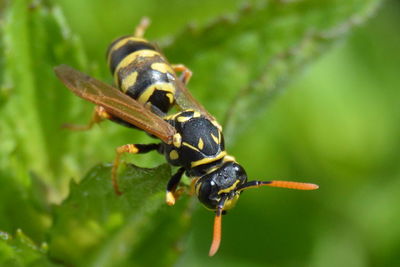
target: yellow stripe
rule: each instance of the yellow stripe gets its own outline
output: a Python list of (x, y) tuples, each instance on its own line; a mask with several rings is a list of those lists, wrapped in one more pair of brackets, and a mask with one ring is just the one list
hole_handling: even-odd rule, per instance
[(119, 40), (118, 42), (113, 45), (112, 51), (116, 50), (123, 46), (124, 45), (128, 42), (131, 41), (138, 42), (142, 42), (149, 43), (146, 39), (142, 38), (140, 38), (132, 36), (128, 36), (123, 39)]
[(151, 63), (151, 68), (154, 70), (164, 73), (166, 73), (168, 72), (173, 75), (175, 74), (173, 70), (168, 64), (161, 62), (156, 62), (152, 64)]
[(193, 146), (188, 143), (184, 142), (182, 142), (182, 146), (183, 145), (192, 149), (193, 150), (198, 151), (196, 152), (200, 152), (201, 151), (197, 148)]
[(128, 89), (129, 87), (133, 86), (136, 82), (138, 74), (138, 73), (139, 72), (135, 71), (131, 73), (124, 78), (123, 79), (121, 85), (121, 90), (125, 93)]
[(174, 94), (172, 93), (167, 93), (166, 96), (168, 99), (170, 104), (172, 104), (174, 101)]
[(175, 92), (175, 88), (172, 84), (168, 83), (158, 83), (160, 84), (155, 84), (148, 86), (140, 96), (138, 99), (138, 102), (142, 103), (146, 103), (154, 92), (155, 90), (159, 90), (169, 92), (172, 94), (176, 93)]
[(118, 50), (119, 48), (123, 46), (130, 41), (144, 42), (149, 43), (146, 39), (134, 37), (135, 36), (128, 36), (120, 40), (112, 46), (108, 54), (108, 58), (107, 59), (108, 65), (110, 65), (111, 55), (112, 55), (114, 51)]
[(183, 123), (191, 119), (192, 117), (179, 116), (177, 119), (178, 122)]
[(198, 112), (194, 110), (193, 111), (193, 115), (192, 116), (193, 118), (197, 118), (201, 117), (201, 114)]
[(169, 115), (164, 117), (164, 120), (177, 120), (175, 119), (183, 113), (186, 112), (196, 112), (192, 109), (187, 109), (182, 111), (181, 111), (177, 113)]
[(215, 137), (211, 132), (211, 136), (215, 143), (217, 144), (221, 143), (219, 141), (219, 138)]
[(163, 117), (164, 120), (175, 120), (176, 117), (180, 115), (180, 113), (174, 113), (176, 114), (171, 114)]
[(227, 162), (236, 162), (235, 158), (234, 157), (230, 155), (226, 155), (226, 156), (223, 161), (224, 163)]
[(133, 62), (139, 57), (153, 57), (159, 55), (160, 55), (160, 53), (156, 51), (152, 50), (138, 50), (140, 51), (136, 51), (128, 55), (122, 60), (119, 63), (115, 70), (114, 74), (114, 78), (116, 81), (116, 78), (120, 69), (125, 67), (132, 63)]
[(213, 162), (222, 158), (226, 155), (226, 151), (221, 151), (216, 157), (210, 158), (206, 158), (196, 161), (191, 162), (191, 166), (192, 168), (197, 166), (202, 165)]

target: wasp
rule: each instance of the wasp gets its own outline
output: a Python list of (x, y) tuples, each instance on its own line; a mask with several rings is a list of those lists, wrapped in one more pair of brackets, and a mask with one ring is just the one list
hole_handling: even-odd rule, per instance
[[(124, 36), (114, 41), (109, 47), (107, 53), (108, 64), (114, 79), (115, 87), (102, 82), (65, 65), (55, 67), (56, 74), (66, 87), (78, 96), (97, 105), (91, 120), (87, 126), (67, 125), (68, 128), (79, 130), (89, 129), (95, 124), (107, 119), (129, 127), (140, 129), (161, 142), (150, 144), (127, 144), (117, 148), (112, 170), (112, 179), (115, 192), (121, 194), (117, 180), (117, 172), (121, 155), (125, 153), (137, 154), (157, 151), (164, 156), (169, 164), (179, 167), (166, 186), (166, 203), (174, 206), (178, 193), (177, 188), (184, 173), (193, 181), (193, 189), (199, 200), (205, 207), (215, 212), (213, 234), (209, 255), (213, 256), (218, 250), (221, 242), (221, 216), (234, 206), (244, 190), (265, 186), (307, 190), (318, 189), (316, 184), (284, 181), (249, 181), (245, 170), (225, 149), (222, 128), (211, 114), (191, 95), (186, 86), (193, 72), (181, 64), (171, 65), (155, 45), (143, 38), (144, 33), (150, 22), (146, 17), (141, 22), (133, 35)], [(177, 107), (179, 111), (174, 114), (168, 114), (173, 107)], [(176, 72), (181, 72), (179, 78)]]

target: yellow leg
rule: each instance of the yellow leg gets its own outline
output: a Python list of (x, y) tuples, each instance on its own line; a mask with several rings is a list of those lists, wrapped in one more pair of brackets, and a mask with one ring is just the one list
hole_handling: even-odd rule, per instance
[(166, 201), (167, 205), (171, 206), (175, 204), (176, 200), (183, 192), (183, 190), (177, 190), (179, 184), (183, 174), (185, 172), (185, 168), (183, 167), (182, 167), (172, 176), (167, 185), (166, 197)]
[(136, 27), (134, 35), (136, 37), (141, 38), (143, 37), (146, 30), (149, 27), (150, 23), (150, 19), (147, 17), (143, 17), (140, 22), (138, 26)]
[[(169, 189), (167, 186), (166, 201), (167, 205), (172, 206), (175, 204), (176, 200), (178, 200), (182, 194), (186, 193), (190, 196), (194, 196), (196, 194), (195, 189), (195, 185), (198, 178), (196, 179), (192, 179), (189, 188), (187, 187), (181, 187), (177, 188), (178, 184), (177, 183), (175, 187)], [(174, 178), (170, 179), (173, 180), (173, 179)]]
[(172, 67), (175, 72), (182, 72), (181, 76), (180, 77), (181, 80), (184, 85), (187, 85), (189, 81), (192, 76), (193, 72), (184, 65), (182, 64), (173, 64)]
[(96, 106), (94, 109), (92, 116), (88, 124), (87, 125), (83, 125), (67, 124), (62, 125), (62, 128), (65, 128), (70, 130), (79, 131), (83, 131), (91, 129), (94, 125), (99, 123), (106, 119), (110, 119), (111, 117), (111, 115), (110, 114), (106, 112), (104, 108), (100, 106)]
[(117, 173), (120, 162), (120, 158), (122, 154), (127, 153), (133, 154), (146, 153), (153, 150), (157, 150), (158, 149), (160, 145), (158, 144), (127, 144), (122, 146), (121, 146), (116, 149), (116, 156), (113, 163), (112, 172), (112, 182), (114, 189), (114, 190), (117, 195), (121, 195), (122, 193), (119, 188), (118, 181), (118, 177)]
[(166, 196), (166, 201), (167, 205), (172, 206), (173, 206), (180, 197), (180, 196), (186, 192), (185, 188), (178, 188), (171, 192), (167, 191)]

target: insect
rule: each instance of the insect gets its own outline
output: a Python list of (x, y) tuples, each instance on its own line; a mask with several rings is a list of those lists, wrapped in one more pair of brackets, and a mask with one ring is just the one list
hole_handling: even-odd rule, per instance
[[(223, 214), (235, 205), (240, 195), (244, 190), (265, 186), (307, 190), (311, 190), (319, 188), (316, 184), (284, 181), (249, 181), (244, 168), (231, 156), (225, 150), (222, 128), (214, 118), (201, 104), (194, 99), (186, 87), (192, 72), (182, 65), (170, 65), (166, 59), (156, 47), (142, 37), (149, 23), (148, 19), (143, 19), (137, 28), (134, 35), (121, 37), (111, 44), (107, 53), (109, 67), (114, 77), (116, 88), (86, 75), (66, 65), (61, 65), (55, 68), (56, 75), (76, 95), (97, 105), (91, 121), (85, 126), (68, 125), (67, 127), (78, 130), (88, 129), (105, 118), (124, 125), (142, 130), (161, 141), (153, 144), (128, 144), (117, 148), (112, 170), (112, 179), (115, 192), (121, 194), (117, 180), (117, 172), (121, 155), (125, 153), (137, 154), (152, 151), (157, 151), (164, 155), (169, 164), (179, 167), (175, 174), (169, 180), (166, 191), (166, 203), (174, 206), (178, 193), (177, 188), (184, 173), (193, 180), (194, 191), (201, 203), (207, 208), (215, 212), (212, 243), (208, 255), (213, 256), (219, 248), (221, 239), (221, 219)], [(174, 105), (180, 110), (174, 114), (167, 114)], [(179, 78), (175, 72), (182, 72)]]

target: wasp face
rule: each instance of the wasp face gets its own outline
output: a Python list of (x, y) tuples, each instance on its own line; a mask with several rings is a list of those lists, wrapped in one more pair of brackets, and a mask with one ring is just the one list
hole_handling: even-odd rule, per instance
[(233, 207), (238, 199), (240, 194), (240, 192), (236, 190), (237, 187), (243, 184), (247, 181), (247, 175), (244, 169), (238, 164), (234, 162), (227, 162), (220, 167), (213, 171), (203, 176), (197, 181), (196, 186), (196, 192), (201, 203), (210, 209), (215, 210), (223, 197), (224, 201), (223, 211), (229, 209)]

